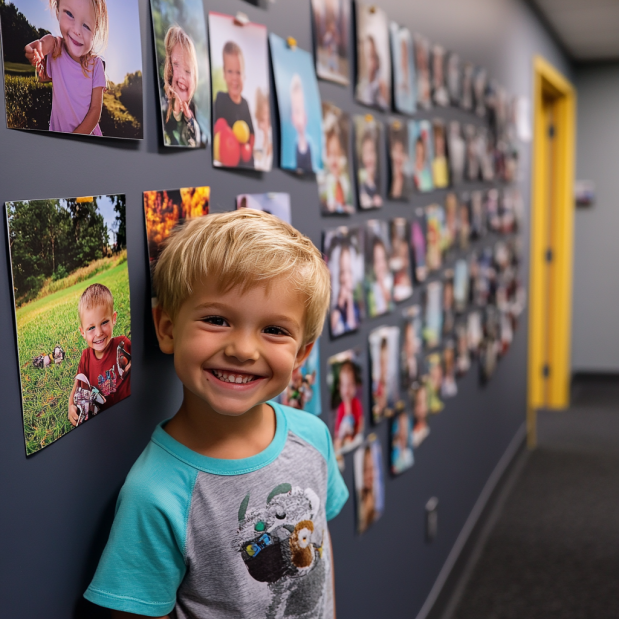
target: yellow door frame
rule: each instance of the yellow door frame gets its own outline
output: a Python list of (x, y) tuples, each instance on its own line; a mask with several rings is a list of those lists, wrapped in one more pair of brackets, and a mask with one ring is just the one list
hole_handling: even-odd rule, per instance
[[(574, 203), (575, 122), (576, 92), (571, 83), (543, 58), (536, 56), (534, 60), (534, 128), (531, 219), (528, 373), (528, 396), (527, 425), (528, 443), (531, 448), (536, 444), (536, 409), (563, 409), (569, 405), (571, 336), (572, 274)], [(552, 122), (552, 138), (548, 133)]]

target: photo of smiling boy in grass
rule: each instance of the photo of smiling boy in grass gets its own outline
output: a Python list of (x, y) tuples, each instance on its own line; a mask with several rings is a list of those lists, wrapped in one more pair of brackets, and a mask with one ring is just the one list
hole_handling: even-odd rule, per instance
[(170, 236), (154, 271), (159, 304), (156, 309), (156, 330), (162, 352), (173, 355), (175, 369), (183, 387), (183, 401), (173, 417), (157, 426), (149, 443), (130, 472), (121, 491), (109, 540), (85, 597), (93, 603), (115, 610), (112, 616), (230, 618), (305, 617), (335, 618), (332, 553), (327, 522), (339, 513), (349, 495), (338, 469), (329, 430), (319, 418), (272, 401), (288, 386), (293, 372), (305, 362), (322, 330), (329, 303), (329, 272), (318, 249), (292, 226), (269, 214), (249, 208), (190, 220)]

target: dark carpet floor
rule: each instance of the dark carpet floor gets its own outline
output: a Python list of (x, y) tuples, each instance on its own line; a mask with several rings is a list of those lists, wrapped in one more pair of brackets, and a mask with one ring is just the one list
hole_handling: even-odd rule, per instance
[(562, 413), (540, 412), (538, 424), (539, 448), (525, 456), (526, 460), (494, 519), (494, 523), (460, 593), (457, 605), (448, 614), (449, 619), (619, 619), (619, 379), (589, 380), (575, 384), (571, 410)]

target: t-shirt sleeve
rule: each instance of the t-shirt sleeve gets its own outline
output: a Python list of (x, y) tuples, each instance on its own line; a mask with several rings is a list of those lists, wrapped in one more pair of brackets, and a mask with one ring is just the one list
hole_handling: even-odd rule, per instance
[(99, 87), (107, 88), (107, 82), (103, 63), (101, 59), (97, 57), (95, 61), (95, 65), (93, 71), (93, 89)]
[(166, 463), (165, 451), (162, 457), (154, 458), (161, 449), (151, 443), (133, 468), (120, 494), (110, 535), (93, 580), (84, 595), (90, 601), (100, 606), (141, 615), (159, 617), (170, 613), (176, 605), (176, 593), (186, 573), (185, 554), (186, 525), (195, 472), (178, 472), (174, 464)]
[(328, 448), (327, 453), (328, 486), (327, 491), (326, 519), (330, 520), (336, 517), (340, 512), (349, 497), (349, 493), (338, 466), (332, 441), (328, 428), (325, 424), (324, 428), (327, 435)]

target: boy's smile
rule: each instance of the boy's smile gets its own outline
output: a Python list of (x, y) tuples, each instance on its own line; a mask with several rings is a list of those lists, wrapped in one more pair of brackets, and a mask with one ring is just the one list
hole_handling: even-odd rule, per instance
[(160, 344), (164, 352), (173, 353), (176, 370), (185, 388), (185, 404), (199, 413), (202, 408), (226, 416), (240, 416), (281, 393), (287, 386), (294, 368), (301, 364), (312, 348), (303, 345), (305, 309), (304, 299), (300, 294), (290, 290), (290, 284), (285, 280), (275, 279), (268, 287), (257, 286), (243, 292), (237, 287), (225, 292), (213, 280), (199, 286), (183, 304), (173, 322), (165, 318), (159, 319)]
[(111, 342), (113, 335), (113, 329), (115, 325), (118, 314), (105, 305), (99, 305), (91, 308), (82, 310), (80, 332), (86, 341), (88, 346), (93, 350), (97, 359), (101, 359), (105, 351)]

